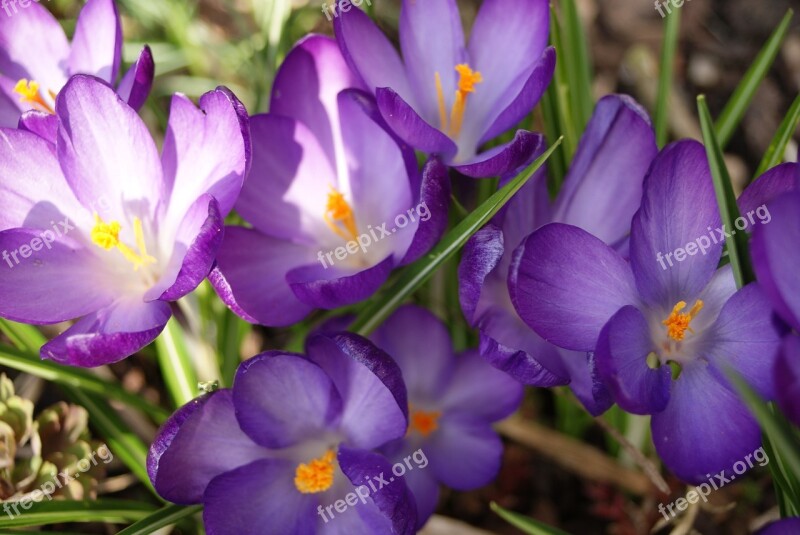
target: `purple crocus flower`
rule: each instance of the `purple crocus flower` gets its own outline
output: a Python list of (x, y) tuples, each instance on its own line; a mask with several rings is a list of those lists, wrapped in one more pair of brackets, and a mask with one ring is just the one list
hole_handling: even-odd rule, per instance
[(599, 102), (583, 136), (562, 189), (554, 203), (550, 202), (545, 174), (534, 177), (508, 204), (504, 211), (470, 239), (465, 248), (459, 270), (461, 305), (468, 322), (479, 330), (481, 354), (494, 366), (526, 384), (547, 387), (569, 383), (576, 396), (593, 415), (603, 413), (612, 401), (606, 392), (595, 390), (587, 353), (565, 350), (553, 345), (531, 330), (518, 316), (509, 297), (508, 280), (513, 250), (533, 231), (547, 223), (560, 222), (575, 225), (595, 235), (618, 250), (626, 248), (631, 219), (640, 204), (643, 179), (657, 150), (654, 134), (645, 110), (627, 96), (607, 96)]
[(289, 535), (374, 533), (379, 534), (414, 534), (416, 512), (413, 497), (402, 479), (391, 480), (392, 466), (383, 456), (370, 451), (405, 434), (408, 423), (406, 392), (400, 370), (391, 358), (365, 339), (350, 333), (311, 336), (307, 346), (307, 356), (276, 351), (264, 353), (244, 362), (237, 372), (232, 389), (221, 389), (189, 403), (171, 417), (162, 428), (150, 449), (147, 472), (161, 497), (179, 504), (203, 503), (205, 527), (208, 535), (280, 533)]
[(686, 482), (699, 483), (711, 474), (728, 468), (758, 447), (761, 440), (759, 427), (726, 377), (728, 367), (745, 377), (765, 399), (774, 397), (772, 370), (782, 333), (762, 289), (754, 282), (737, 291), (730, 266), (717, 270), (723, 242), (711, 242), (721, 224), (705, 150), (697, 141), (682, 141), (668, 147), (657, 156), (645, 181), (641, 207), (633, 219), (630, 241), (630, 262), (603, 241), (572, 225), (548, 224), (529, 236), (515, 252), (510, 281), (511, 298), (521, 318), (544, 338), (566, 349), (595, 352), (596, 371), (622, 408), (636, 414), (652, 414), (652, 434), (658, 454), (673, 472)]
[(209, 272), (222, 237), (223, 221), (239, 193), (246, 172), (250, 149), (246, 110), (227, 89), (221, 88), (203, 95), (199, 109), (183, 95), (174, 96), (162, 156), (138, 114), (101, 80), (82, 74), (72, 77), (56, 99), (57, 137), (55, 145), (24, 130), (0, 129), (0, 255), (0, 317), (31, 324), (52, 324), (80, 318), (75, 324), (41, 348), (42, 357), (77, 366), (95, 366), (121, 360), (154, 340), (170, 317), (170, 303), (193, 290)]
[(758, 531), (756, 535), (797, 535), (800, 531), (800, 518), (785, 518), (771, 523), (765, 527)]
[(409, 304), (397, 310), (371, 337), (375, 344), (393, 357), (400, 367), (408, 390), (409, 426), (405, 436), (382, 449), (397, 464), (409, 464), (407, 459), (417, 461), (419, 456), (425, 456), (426, 466), (410, 464), (411, 468), (403, 474), (416, 499), (418, 514), (418, 527), (422, 526), (436, 509), (440, 483), (459, 490), (471, 490), (487, 484), (496, 476), (500, 468), (503, 446), (491, 424), (508, 416), (519, 406), (523, 393), (522, 385), (506, 374), (492, 368), (473, 350), (456, 356), (446, 326), (429, 311)]
[(446, 226), (449, 186), (444, 165), (431, 159), (420, 177), (413, 152), (398, 145), (381, 123), (369, 97), (361, 91), (333, 39), (312, 34), (291, 50), (278, 72), (273, 86), (270, 113), (251, 118), (254, 164), (236, 210), (253, 228), (229, 227), (211, 280), (220, 296), (238, 315), (251, 322), (274, 326), (292, 325), (316, 308), (331, 309), (361, 301), (376, 291), (394, 268), (419, 258), (438, 240)]
[[(23, 113), (28, 112), (22, 122), (22, 127), (38, 133), (51, 141), (55, 140), (56, 121), (53, 115), (57, 96), (72, 75), (85, 74), (96, 76), (109, 84), (115, 84), (119, 75), (121, 60), (122, 36), (119, 16), (114, 0), (88, 0), (79, 15), (71, 45), (60, 24), (45, 7), (35, 2), (24, 8), (13, 3), (3, 4), (5, 12), (0, 14), (0, 127), (16, 128)], [(125, 75), (117, 87), (118, 94), (134, 108), (139, 109), (144, 103), (150, 91), (154, 74), (154, 64), (149, 48), (145, 46), (138, 60)]]
[(334, 22), (336, 37), (349, 64), (376, 97), (381, 114), (397, 135), (416, 149), (440, 156), (444, 162), (464, 174), (475, 177), (500, 176), (516, 169), (528, 161), (537, 144), (537, 136), (524, 130), (518, 131), (513, 141), (479, 153), (482, 146), (515, 126), (538, 102), (552, 78), (555, 65), (554, 48), (546, 48), (549, 34), (549, 3), (545, 0), (487, 0), (483, 2), (472, 29), (470, 40), (466, 47), (459, 13), (455, 0), (403, 0), (399, 28), (402, 59), (393, 46), (372, 21), (357, 8), (340, 13)]

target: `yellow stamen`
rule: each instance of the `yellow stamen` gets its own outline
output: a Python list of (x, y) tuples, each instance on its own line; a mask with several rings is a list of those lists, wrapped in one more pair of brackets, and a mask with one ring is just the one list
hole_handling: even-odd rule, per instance
[(134, 232), (139, 250), (139, 255), (128, 246), (119, 240), (119, 234), (122, 227), (116, 220), (106, 224), (97, 213), (94, 213), (95, 224), (91, 231), (90, 235), (92, 243), (105, 250), (110, 250), (115, 248), (130, 262), (134, 265), (134, 269), (137, 270), (144, 265), (156, 262), (155, 258), (147, 254), (141, 220), (137, 217), (133, 220), (134, 228)]
[(662, 322), (667, 328), (667, 335), (674, 340), (679, 341), (684, 340), (686, 331), (694, 332), (690, 326), (691, 321), (699, 312), (703, 308), (704, 304), (702, 300), (697, 300), (688, 313), (681, 312), (688, 304), (684, 301), (678, 302), (673, 308), (671, 313), (667, 319)]
[(345, 199), (343, 195), (331, 186), (331, 191), (328, 195), (328, 199), (324, 219), (333, 232), (347, 241), (355, 241), (358, 235), (355, 217), (351, 207)]
[(438, 420), (441, 415), (441, 413), (437, 411), (428, 412), (420, 410), (416, 410), (410, 407), (409, 422), (409, 426), (408, 433), (416, 431), (424, 437), (428, 436), (438, 428)]
[(448, 128), (447, 115), (445, 99), (441, 79), (439, 72), (435, 72), (435, 80), (440, 121), (441, 131), (446, 132)]
[[(53, 115), (54, 111), (53, 108), (43, 99), (40, 93), (40, 86), (36, 81), (24, 79), (20, 79), (17, 83), (13, 91), (21, 96), (20, 102), (29, 104)], [(54, 98), (56, 97), (51, 90), (50, 95)]]
[(459, 64), (455, 68), (459, 75), (458, 88), (456, 92), (454, 105), (451, 111), (449, 132), (451, 137), (456, 138), (459, 136), (463, 122), (463, 118), (466, 107), (467, 99), (467, 95), (475, 91), (475, 85), (483, 81), (481, 73), (471, 69), (468, 64)]
[(297, 466), (294, 482), (298, 491), (304, 494), (312, 494), (326, 491), (332, 486), (334, 478), (334, 462), (336, 455), (333, 450), (328, 450), (323, 456), (317, 459), (313, 459), (308, 463), (302, 463)]

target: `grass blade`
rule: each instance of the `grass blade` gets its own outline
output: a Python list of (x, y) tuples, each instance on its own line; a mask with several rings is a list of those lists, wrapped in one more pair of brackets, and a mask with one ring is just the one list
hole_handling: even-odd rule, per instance
[(654, 126), (658, 147), (662, 148), (666, 143), (668, 136), (668, 102), (672, 87), (674, 67), (674, 61), (680, 30), (680, 9), (667, 14), (661, 56), (658, 90), (654, 122)]
[(719, 117), (716, 127), (720, 147), (724, 148), (729, 142), (745, 113), (757, 90), (773, 63), (787, 34), (793, 15), (793, 10), (789, 9), (781, 22), (763, 47), (735, 90)]
[(739, 288), (755, 280), (755, 275), (749, 258), (747, 236), (746, 232), (737, 231), (734, 223), (740, 216), (731, 180), (724, 161), (722, 151), (712, 125), (712, 120), (704, 96), (700, 95), (697, 100), (702, 132), (707, 153), (722, 222), (726, 230), (730, 235), (726, 239), (728, 253), (736, 282)]
[(510, 524), (529, 535), (569, 535), (569, 534), (557, 528), (545, 524), (536, 520), (502, 508), (494, 502), (490, 502), (490, 507), (493, 511)]
[(169, 505), (142, 519), (121, 531), (116, 535), (148, 535), (160, 529), (176, 523), (184, 518), (189, 517), (202, 510), (202, 506), (191, 506)]
[(564, 53), (562, 61), (566, 64), (569, 86), (572, 90), (571, 97), (572, 113), (577, 131), (581, 133), (590, 119), (594, 106), (594, 100), (592, 94), (592, 75), (587, 42), (585, 32), (574, 0), (561, 0), (560, 4), (563, 20), (561, 42), (564, 48), (559, 51)]
[[(108, 499), (94, 501), (43, 501), (38, 503), (33, 502), (26, 511), (21, 505), (16, 508), (21, 514), (12, 518), (3, 515), (0, 519), (0, 528), (39, 526), (64, 523), (79, 523), (102, 522), (126, 524), (148, 516), (154, 510), (153, 506), (145, 503), (122, 500)], [(13, 502), (9, 502), (8, 507), (12, 507)]]
[(423, 284), (463, 246), (469, 238), (490, 220), (533, 175), (547, 160), (561, 142), (560, 138), (541, 156), (519, 175), (492, 196), (451, 230), (429, 254), (404, 270), (393, 285), (370, 300), (358, 315), (350, 328), (354, 332), (366, 336), (381, 324), (400, 304)]
[(754, 180), (760, 176), (769, 169), (781, 163), (789, 141), (790, 141), (800, 122), (800, 93), (794, 101), (787, 114), (781, 123), (754, 175)]
[(176, 406), (180, 407), (197, 396), (198, 392), (197, 388), (198, 382), (187, 347), (183, 331), (177, 319), (172, 317), (161, 335), (155, 341), (160, 367), (168, 390)]

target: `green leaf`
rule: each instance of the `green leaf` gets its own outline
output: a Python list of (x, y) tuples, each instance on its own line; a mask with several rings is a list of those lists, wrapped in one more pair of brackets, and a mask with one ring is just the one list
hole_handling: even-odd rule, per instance
[(21, 505), (17, 506), (18, 515), (9, 515), (5, 507), (12, 509), (14, 502), (4, 503), (4, 513), (0, 518), (0, 528), (40, 526), (63, 523), (79, 523), (102, 522), (126, 524), (144, 518), (154, 510), (153, 506), (145, 503), (112, 499), (106, 499), (95, 501), (45, 501), (32, 502), (27, 510), (23, 509)]
[(176, 523), (184, 518), (189, 517), (202, 510), (202, 506), (189, 506), (169, 505), (142, 519), (121, 531), (116, 535), (148, 535), (162, 528)]
[(172, 316), (161, 335), (157, 338), (155, 343), (158, 355), (158, 360), (168, 390), (175, 404), (178, 408), (198, 396), (198, 382), (187, 347), (184, 333), (177, 319)]
[(793, 10), (789, 9), (779, 25), (770, 37), (744, 76), (723, 110), (716, 124), (716, 130), (719, 140), (720, 147), (724, 148), (729, 142), (745, 113), (757, 90), (773, 63), (787, 34), (793, 15)]
[(553, 80), (549, 89), (555, 96), (554, 101), (557, 106), (558, 122), (561, 128), (560, 133), (563, 138), (563, 150), (565, 154), (565, 162), (568, 166), (576, 150), (580, 133), (583, 129), (577, 125), (578, 121), (573, 111), (572, 96), (570, 89), (566, 58), (567, 58), (562, 39), (562, 34), (555, 9), (551, 5), (551, 44), (556, 48), (557, 58)]
[(798, 95), (780, 125), (756, 171), (754, 177), (754, 181), (769, 169), (781, 163), (789, 141), (790, 141), (800, 122), (800, 95)]
[(667, 14), (661, 57), (658, 90), (654, 122), (657, 143), (660, 148), (665, 145), (668, 137), (668, 101), (671, 93), (674, 67), (674, 59), (680, 31), (680, 9)]
[(560, 7), (563, 14), (563, 22), (561, 34), (561, 42), (564, 47), (558, 51), (563, 53), (561, 60), (566, 66), (567, 80), (571, 89), (571, 106), (577, 132), (582, 132), (590, 118), (594, 107), (594, 99), (592, 95), (592, 78), (591, 65), (585, 33), (576, 5), (575, 0), (560, 0)]
[(62, 386), (71, 387), (117, 400), (150, 416), (157, 423), (164, 423), (170, 414), (162, 408), (154, 406), (141, 397), (125, 390), (118, 384), (99, 377), (84, 369), (64, 366), (52, 361), (41, 360), (34, 354), (24, 353), (18, 350), (0, 346), (0, 365), (5, 366), (53, 382)]
[(354, 332), (366, 336), (381, 324), (400, 304), (423, 284), (450, 258), (464, 245), (469, 238), (489, 221), (533, 175), (547, 160), (561, 142), (560, 138), (541, 156), (526, 169), (482, 204), (444, 237), (441, 241), (429, 254), (404, 270), (393, 285), (373, 298), (363, 307), (350, 328)]
[(493, 511), (510, 524), (527, 534), (532, 535), (569, 535), (567, 532), (511, 511), (502, 508), (494, 502), (490, 502), (490, 507)]
[(722, 222), (726, 231), (730, 236), (726, 237), (727, 249), (736, 282), (739, 288), (755, 280), (755, 278), (748, 251), (747, 232), (737, 230), (734, 223), (740, 216), (731, 180), (724, 161), (723, 154), (712, 125), (712, 120), (705, 101), (705, 97), (701, 94), (697, 100), (702, 132), (707, 153)]

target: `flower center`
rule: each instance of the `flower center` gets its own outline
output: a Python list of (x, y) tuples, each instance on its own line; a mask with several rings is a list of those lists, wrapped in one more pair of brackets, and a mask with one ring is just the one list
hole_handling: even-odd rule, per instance
[(155, 263), (157, 260), (148, 254), (144, 238), (141, 220), (137, 217), (133, 219), (135, 239), (139, 253), (120, 241), (119, 236), (122, 227), (119, 222), (113, 221), (109, 223), (105, 223), (96, 212), (94, 215), (95, 223), (90, 235), (93, 243), (104, 250), (109, 250), (116, 248), (127, 260), (133, 264), (136, 271), (142, 266)]
[[(14, 88), (14, 92), (20, 95), (20, 102), (29, 104), (42, 111), (52, 114), (54, 113), (53, 107), (44, 100), (40, 91), (40, 86), (38, 82), (32, 80), (20, 79)], [(48, 91), (52, 99), (55, 100), (56, 96), (52, 91)]]
[(690, 325), (691, 321), (697, 315), (704, 305), (703, 301), (698, 299), (688, 313), (681, 312), (687, 305), (685, 301), (678, 302), (673, 308), (671, 313), (667, 319), (662, 322), (667, 328), (667, 333), (670, 338), (676, 341), (680, 341), (684, 340), (686, 331), (694, 333)]
[(441, 129), (451, 137), (457, 139), (460, 133), (463, 122), (463, 118), (466, 106), (467, 96), (475, 91), (475, 85), (483, 81), (481, 73), (472, 70), (468, 64), (458, 64), (455, 68), (459, 75), (458, 89), (456, 90), (455, 101), (452, 107), (448, 121), (444, 92), (442, 86), (440, 74), (436, 71), (435, 78)]
[(438, 420), (441, 415), (441, 413), (437, 411), (429, 411), (417, 410), (410, 406), (409, 425), (408, 434), (416, 431), (425, 438), (438, 428)]
[(331, 191), (328, 195), (328, 199), (324, 219), (326, 223), (333, 232), (342, 238), (347, 241), (356, 241), (358, 234), (354, 213), (352, 209), (341, 193), (331, 186)]
[(313, 459), (308, 463), (302, 463), (297, 466), (294, 481), (296, 487), (298, 491), (304, 494), (312, 494), (326, 491), (332, 486), (334, 478), (334, 462), (337, 454), (332, 450), (328, 450), (321, 458)]

